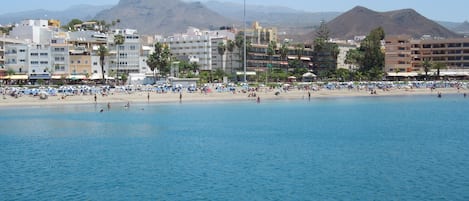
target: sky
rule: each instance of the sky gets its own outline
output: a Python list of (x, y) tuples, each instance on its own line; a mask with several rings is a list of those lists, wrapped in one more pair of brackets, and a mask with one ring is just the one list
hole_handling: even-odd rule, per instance
[[(411, 8), (428, 18), (439, 21), (461, 22), (469, 20), (469, 13), (467, 10), (469, 7), (469, 1), (465, 0), (384, 0), (289, 0), (245, 0), (247, 4), (253, 4), (262, 5), (267, 4), (280, 6), (284, 6), (296, 9), (312, 12), (318, 12), (335, 11), (344, 12), (349, 10), (358, 5), (363, 6), (376, 11), (388, 11), (407, 8)], [(0, 8), (0, 14), (38, 9), (59, 10), (63, 10), (73, 5), (81, 4), (98, 5), (110, 5), (117, 4), (119, 0), (36, 0), (13, 0), (3, 4)], [(217, 0), (219, 1), (243, 3), (243, 0)], [(199, 0), (203, 2), (208, 0)]]

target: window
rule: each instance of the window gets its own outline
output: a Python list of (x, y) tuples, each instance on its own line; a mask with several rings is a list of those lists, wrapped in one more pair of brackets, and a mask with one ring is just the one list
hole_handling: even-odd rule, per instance
[(38, 53), (32, 53), (29, 55), (34, 56), (38, 56)]
[(25, 50), (26, 49), (20, 49), (19, 52), (23, 52), (24, 54)]
[(48, 53), (40, 53), (40, 56), (48, 56)]
[(41, 61), (40, 64), (48, 64), (50, 62), (46, 61)]
[(39, 64), (39, 62), (37, 61), (31, 61), (30, 63), (34, 65), (35, 64)]

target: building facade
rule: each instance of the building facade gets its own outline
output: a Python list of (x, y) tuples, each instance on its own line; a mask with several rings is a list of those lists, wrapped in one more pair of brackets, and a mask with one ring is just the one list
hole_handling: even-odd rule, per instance
[(386, 42), (385, 47), (386, 51), (385, 62), (385, 72), (424, 72), (423, 61), (434, 62), (442, 62), (447, 69), (460, 70), (469, 70), (469, 38), (437, 39), (429, 38), (431, 39), (413, 39), (409, 36), (392, 36), (386, 38)]
[(220, 60), (217, 48), (218, 46), (218, 42), (225, 41), (225, 45), (227, 40), (234, 40), (235, 35), (228, 30), (206, 31), (202, 31), (196, 28), (190, 27), (185, 34), (177, 34), (173, 36), (165, 38), (157, 39), (157, 43), (158, 42), (168, 45), (171, 53), (173, 57), (180, 58), (185, 58), (194, 60), (198, 60), (199, 70), (209, 71), (216, 70), (216, 68), (223, 68), (226, 64), (219, 63), (215, 60), (223, 61)]

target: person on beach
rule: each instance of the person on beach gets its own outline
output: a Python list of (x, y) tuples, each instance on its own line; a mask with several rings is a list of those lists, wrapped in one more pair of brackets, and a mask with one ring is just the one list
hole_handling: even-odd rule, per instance
[(148, 91), (147, 98), (148, 104), (150, 100), (150, 93)]
[(94, 101), (96, 104), (97, 100), (97, 96), (98, 95), (94, 94)]
[(180, 96), (179, 97), (180, 103), (182, 103), (182, 92), (180, 92)]
[(310, 102), (311, 98), (311, 92), (308, 91), (308, 99)]
[(260, 104), (260, 97), (258, 95), (257, 100), (257, 104)]

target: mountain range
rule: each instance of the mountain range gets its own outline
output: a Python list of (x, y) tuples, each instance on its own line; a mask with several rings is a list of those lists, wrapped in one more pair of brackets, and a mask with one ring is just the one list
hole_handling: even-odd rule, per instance
[(73, 19), (90, 20), (94, 18), (98, 12), (112, 7), (114, 5), (104, 5), (100, 6), (86, 5), (76, 5), (61, 11), (54, 11), (42, 9), (21, 12), (9, 13), (4, 14), (0, 15), (0, 24), (6, 25), (7, 24), (14, 24), (26, 19), (56, 19), (60, 20), (63, 24), (67, 23)]
[(136, 29), (141, 33), (150, 34), (152, 33), (165, 34), (165, 35), (175, 33), (185, 32), (189, 26), (200, 28), (209, 28), (214, 29), (235, 23), (234, 21), (219, 14), (207, 8), (201, 2), (184, 2), (180, 0), (121, 0), (116, 6), (98, 13), (95, 18), (101, 20), (111, 21), (119, 18), (121, 22), (119, 26)]
[[(121, 0), (117, 5), (97, 6), (80, 5), (72, 7), (63, 11), (56, 11), (38, 10), (0, 15), (0, 24), (16, 23), (24, 19), (42, 19), (47, 18), (60, 19), (64, 25), (73, 18), (86, 20), (93, 19), (105, 20), (109, 22), (120, 19), (119, 27), (133, 28), (144, 34), (169, 34), (185, 32), (188, 26), (192, 26), (200, 28), (215, 29), (221, 26), (229, 26), (242, 27), (244, 8), (242, 3), (221, 2), (214, 0), (203, 3), (197, 2), (189, 2), (178, 0)], [(253, 21), (259, 21), (263, 27), (278, 27), (280, 37), (292, 38), (297, 41), (310, 41), (314, 35), (314, 30), (322, 21), (326, 21), (333, 37), (350, 38), (356, 35), (366, 35), (371, 29), (382, 26), (388, 35), (393, 34), (408, 34), (418, 37), (425, 34), (444, 37), (459, 37), (453, 32), (464, 33), (469, 33), (469, 23), (441, 22), (445, 27), (428, 19), (411, 9), (407, 9), (385, 12), (376, 12), (364, 7), (358, 6), (344, 13), (334, 12), (327, 12), (313, 13), (277, 6), (246, 5), (246, 20), (249, 26)]]

